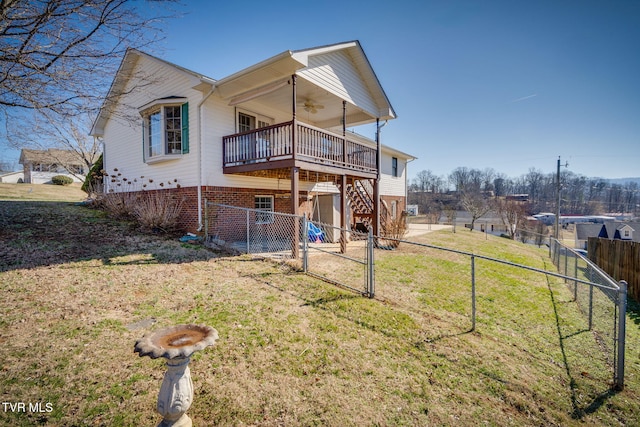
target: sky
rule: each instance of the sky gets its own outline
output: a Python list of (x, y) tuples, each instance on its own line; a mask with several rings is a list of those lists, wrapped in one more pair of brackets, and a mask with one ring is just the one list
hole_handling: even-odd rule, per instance
[[(152, 54), (217, 80), (282, 52), (354, 40), (359, 40), (398, 117), (382, 129), (382, 142), (418, 158), (408, 165), (409, 179), (424, 169), (445, 177), (457, 167), (492, 169), (515, 179), (533, 168), (546, 173), (555, 173), (558, 156), (571, 172), (589, 177), (619, 178), (640, 176), (640, 1), (560, 1), (415, 1), (411, 0), (381, 1), (322, 0), (310, 2), (245, 0), (241, 2), (183, 0), (182, 16), (167, 22), (164, 41)], [(354, 129), (373, 139), (374, 126)]]

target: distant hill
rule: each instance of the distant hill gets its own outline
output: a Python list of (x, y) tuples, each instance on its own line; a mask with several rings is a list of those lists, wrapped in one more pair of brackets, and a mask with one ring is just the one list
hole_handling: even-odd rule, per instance
[(640, 177), (636, 177), (634, 178), (628, 178), (608, 179), (607, 181), (612, 184), (618, 184), (622, 185), (626, 184), (630, 182), (634, 182), (639, 185), (640, 185)]

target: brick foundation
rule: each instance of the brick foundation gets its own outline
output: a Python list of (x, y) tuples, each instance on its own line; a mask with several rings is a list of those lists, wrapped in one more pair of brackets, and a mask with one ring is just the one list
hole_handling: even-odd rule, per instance
[[(290, 191), (284, 190), (258, 189), (203, 186), (202, 192), (203, 203), (202, 204), (204, 217), (204, 198), (209, 202), (253, 209), (255, 205), (254, 197), (258, 195), (265, 195), (274, 196), (274, 211), (285, 213), (292, 213)], [(179, 221), (183, 224), (182, 231), (196, 233), (199, 227), (198, 220), (197, 187), (182, 187), (177, 189), (155, 190), (159, 191), (167, 191), (176, 196), (184, 199), (183, 209)], [(307, 197), (311, 195), (301, 190), (299, 200), (299, 212), (311, 218), (313, 207), (313, 201)], [(399, 214), (404, 210), (406, 205), (404, 197), (390, 196), (381, 196), (381, 200), (384, 200), (390, 210), (393, 201), (397, 202), (397, 213)]]

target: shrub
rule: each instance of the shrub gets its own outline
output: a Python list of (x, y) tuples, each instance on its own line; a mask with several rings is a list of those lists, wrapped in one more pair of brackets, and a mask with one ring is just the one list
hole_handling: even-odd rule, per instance
[(179, 218), (185, 200), (167, 191), (172, 188), (181, 188), (177, 179), (166, 182), (156, 182), (150, 178), (141, 177), (128, 180), (116, 167), (111, 174), (101, 172), (102, 176), (107, 179), (110, 188), (107, 193), (97, 194), (95, 205), (104, 210), (111, 216), (116, 218), (135, 221), (144, 230), (156, 232), (171, 232), (180, 229)]
[(103, 155), (101, 154), (96, 163), (92, 166), (85, 179), (81, 188), (89, 197), (93, 197), (98, 193), (102, 193), (103, 171)]
[(61, 186), (73, 184), (72, 183), (74, 182), (72, 178), (64, 175), (57, 175), (53, 177), (52, 178), (52, 183), (56, 185), (63, 185)]
[(405, 236), (408, 230), (407, 221), (406, 222), (407, 212), (403, 212), (394, 219), (389, 218), (387, 223), (382, 232), (384, 242), (379, 241), (378, 245), (389, 249), (393, 249), (398, 247), (400, 243), (399, 240), (402, 240)]
[(179, 228), (179, 224), (178, 219), (183, 207), (183, 199), (171, 194), (167, 191), (156, 191), (142, 192), (138, 196), (137, 201), (132, 210), (133, 216), (141, 227), (150, 231), (158, 231), (167, 232), (174, 231)]

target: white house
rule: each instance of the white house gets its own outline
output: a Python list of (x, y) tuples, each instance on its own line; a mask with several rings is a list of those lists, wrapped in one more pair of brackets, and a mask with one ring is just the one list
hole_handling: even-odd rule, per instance
[(23, 167), (23, 180), (25, 183), (38, 184), (51, 183), (53, 177), (57, 175), (63, 175), (71, 178), (74, 182), (79, 183), (83, 182), (84, 176), (87, 172), (83, 159), (76, 153), (70, 150), (55, 149), (51, 148), (44, 150), (22, 149), (19, 162)]
[[(382, 231), (388, 218), (406, 209), (406, 164), (415, 157), (380, 143), (379, 130), (386, 121), (394, 119), (396, 115), (359, 42), (353, 41), (297, 51), (286, 51), (219, 80), (213, 79), (136, 50), (130, 50), (126, 53), (107, 98), (90, 134), (103, 138), (104, 146), (104, 169), (115, 177), (106, 180), (107, 191), (136, 191), (154, 188), (177, 192), (189, 200), (182, 219), (185, 230), (196, 231), (203, 226), (203, 200), (238, 206), (309, 215), (325, 212), (324, 222), (347, 226), (367, 221)], [(371, 123), (378, 124), (377, 142), (347, 129)]]

